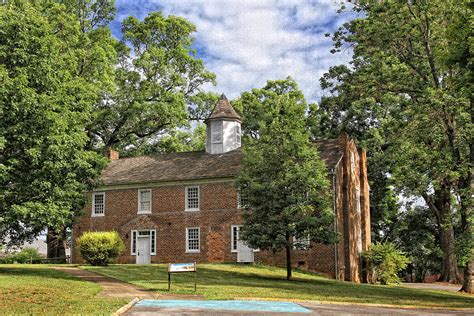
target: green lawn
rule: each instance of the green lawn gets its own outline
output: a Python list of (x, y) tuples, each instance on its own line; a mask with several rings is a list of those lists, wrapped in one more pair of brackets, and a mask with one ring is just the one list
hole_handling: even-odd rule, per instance
[[(431, 291), (405, 288), (398, 286), (390, 286), (359, 284), (354, 284), (347, 282), (340, 282), (315, 275), (310, 273), (296, 272), (293, 281), (285, 281), (285, 269), (266, 266), (256, 265), (251, 266), (232, 264), (200, 264), (198, 268), (198, 287), (197, 294), (202, 294), (208, 299), (258, 298), (263, 299), (304, 300), (319, 301), (381, 304), (423, 307), (474, 308), (474, 296), (442, 291)], [(82, 268), (121, 280), (153, 290), (167, 292), (167, 265), (112, 265), (107, 267), (99, 267), (83, 266)], [(194, 279), (193, 274), (184, 273), (172, 275), (172, 293), (193, 293)]]
[(82, 280), (59, 271), (54, 270), (46, 265), (34, 265), (19, 264), (15, 265), (0, 265), (0, 315), (11, 314), (58, 315), (71, 314), (104, 314), (109, 315), (128, 302), (128, 300), (120, 299), (104, 299), (96, 298), (95, 295), (100, 292), (101, 288), (99, 285)]

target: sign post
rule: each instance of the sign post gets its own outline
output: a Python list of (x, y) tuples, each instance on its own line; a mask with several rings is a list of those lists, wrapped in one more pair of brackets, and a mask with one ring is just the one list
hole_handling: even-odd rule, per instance
[(197, 289), (197, 273), (196, 264), (195, 262), (193, 263), (180, 263), (172, 264), (172, 263), (168, 265), (168, 291), (170, 291), (171, 279), (171, 274), (173, 273), (194, 272), (195, 277), (194, 280), (194, 291), (198, 290)]

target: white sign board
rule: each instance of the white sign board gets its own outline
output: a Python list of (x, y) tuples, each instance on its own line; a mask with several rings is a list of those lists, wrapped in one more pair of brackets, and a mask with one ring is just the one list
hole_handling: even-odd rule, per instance
[(188, 272), (196, 272), (196, 263), (177, 263), (175, 264), (169, 264), (168, 269), (168, 273)]

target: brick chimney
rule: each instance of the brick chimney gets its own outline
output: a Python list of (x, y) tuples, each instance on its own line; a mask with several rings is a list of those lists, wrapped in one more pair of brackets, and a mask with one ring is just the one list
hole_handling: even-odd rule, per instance
[(119, 152), (114, 150), (110, 148), (108, 148), (106, 152), (106, 157), (111, 161), (118, 160), (119, 158)]

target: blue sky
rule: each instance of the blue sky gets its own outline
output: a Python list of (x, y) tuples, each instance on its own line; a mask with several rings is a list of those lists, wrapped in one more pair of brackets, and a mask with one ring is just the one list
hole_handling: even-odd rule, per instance
[(347, 51), (334, 55), (329, 52), (332, 47), (331, 39), (324, 36), (325, 32), (333, 32), (345, 22), (356, 16), (350, 9), (341, 14), (335, 13), (340, 6), (340, 0), (287, 0), (283, 1), (273, 0), (209, 0), (205, 1), (187, 0), (116, 0), (117, 11), (116, 18), (111, 25), (113, 34), (120, 39), (120, 21), (131, 15), (142, 19), (151, 11), (162, 11), (166, 15), (172, 14), (184, 17), (195, 24), (197, 28), (194, 47), (204, 61), (206, 68), (217, 75), (217, 86), (204, 86), (204, 89), (224, 93), (230, 98), (238, 97), (241, 92), (261, 87), (269, 80), (283, 79), (291, 75), (297, 82), (309, 101), (318, 101), (323, 93), (320, 88), (319, 79), (331, 66), (350, 61), (351, 52)]

